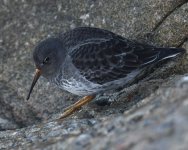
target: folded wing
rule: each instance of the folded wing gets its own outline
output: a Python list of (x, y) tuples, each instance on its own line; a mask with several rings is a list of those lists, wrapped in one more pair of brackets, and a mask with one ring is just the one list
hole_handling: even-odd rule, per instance
[(75, 66), (86, 79), (93, 82), (98, 84), (102, 84), (126, 77), (130, 73), (135, 70), (141, 68), (150, 64), (157, 61), (160, 51), (158, 51), (152, 46), (135, 43), (121, 37), (117, 36), (112, 38), (104, 39), (96, 38), (78, 45), (73, 48), (72, 52), (69, 54), (72, 59), (72, 61)]

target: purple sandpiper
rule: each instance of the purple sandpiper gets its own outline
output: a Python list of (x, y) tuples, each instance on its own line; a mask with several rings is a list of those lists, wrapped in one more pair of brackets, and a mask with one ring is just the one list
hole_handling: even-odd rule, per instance
[(133, 41), (103, 29), (87, 27), (79, 27), (59, 35), (53, 38), (48, 38), (39, 43), (34, 50), (33, 57), (36, 67), (36, 71), (27, 99), (29, 99), (32, 90), (41, 74), (51, 82), (54, 83), (59, 87), (76, 95), (85, 96), (74, 104), (69, 107), (61, 116), (60, 118), (64, 118), (70, 115), (76, 110), (90, 101), (94, 98), (96, 94), (121, 87), (129, 86), (139, 79), (140, 79), (142, 74), (156, 63), (166, 59), (175, 57), (186, 51), (182, 48), (167, 48), (157, 47)]

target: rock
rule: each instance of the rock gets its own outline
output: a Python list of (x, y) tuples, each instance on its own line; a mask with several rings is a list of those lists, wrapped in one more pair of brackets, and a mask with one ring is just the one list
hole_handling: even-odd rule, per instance
[(42, 0), (24, 1), (16, 1), (2, 0), (0, 4), (0, 91), (0, 149), (110, 149), (186, 149), (188, 136), (187, 127), (188, 113), (187, 109), (188, 99), (188, 86), (187, 81), (188, 73), (188, 55), (185, 55), (180, 58), (158, 66), (158, 70), (154, 71), (140, 82), (128, 88), (102, 94), (97, 96), (95, 100), (70, 117), (61, 122), (57, 122), (55, 119), (66, 107), (75, 102), (78, 97), (56, 88), (48, 83), (45, 79), (41, 78), (34, 90), (29, 101), (25, 100), (32, 80), (34, 69), (32, 58), (32, 51), (37, 43), (42, 39), (78, 26), (92, 26), (104, 28), (129, 38), (159, 46), (182, 46), (188, 50), (187, 32), (188, 24), (188, 4), (187, 0), (157, 0), (143, 1), (133, 0), (107, 1), (91, 0), (69, 1), (64, 0), (60, 1), (46, 1)]

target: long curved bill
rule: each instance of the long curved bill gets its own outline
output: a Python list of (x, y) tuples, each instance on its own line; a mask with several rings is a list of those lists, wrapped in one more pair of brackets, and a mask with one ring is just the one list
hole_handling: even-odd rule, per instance
[(36, 69), (34, 77), (29, 91), (27, 98), (28, 101), (30, 97), (30, 95), (35, 85), (41, 74), (41, 70), (37, 69)]

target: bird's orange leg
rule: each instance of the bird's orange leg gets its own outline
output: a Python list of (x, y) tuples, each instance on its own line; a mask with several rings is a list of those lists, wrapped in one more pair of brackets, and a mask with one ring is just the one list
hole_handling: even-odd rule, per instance
[(86, 96), (79, 100), (77, 102), (70, 106), (66, 108), (64, 113), (62, 114), (61, 115), (59, 119), (60, 120), (65, 118), (72, 114), (77, 110), (79, 109), (84, 105), (88, 103), (96, 97), (91, 95), (90, 96)]

